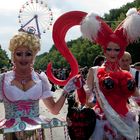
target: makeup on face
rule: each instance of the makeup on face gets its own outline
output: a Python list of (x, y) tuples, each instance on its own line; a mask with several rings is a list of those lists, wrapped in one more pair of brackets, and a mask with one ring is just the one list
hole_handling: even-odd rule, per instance
[(113, 42), (110, 42), (107, 47), (106, 50), (106, 51), (111, 52), (112, 51), (116, 52), (120, 52), (120, 46), (117, 44)]
[(106, 48), (106, 51), (110, 51), (108, 52), (113, 51), (119, 52), (121, 50), (118, 48), (113, 48), (115, 49), (110, 48)]
[(119, 54), (121, 50), (120, 46), (117, 44), (113, 42), (110, 42), (107, 47), (105, 51), (105, 55), (108, 60), (112, 62), (116, 61), (118, 58)]
[(16, 51), (15, 54), (17, 57), (21, 57), (26, 56), (24, 57), (29, 57), (33, 55), (31, 51), (24, 51), (26, 52), (22, 51)]

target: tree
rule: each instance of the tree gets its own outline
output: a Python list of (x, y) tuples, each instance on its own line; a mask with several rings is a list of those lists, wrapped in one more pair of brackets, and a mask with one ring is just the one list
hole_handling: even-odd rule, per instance
[(10, 68), (11, 64), (10, 66), (10, 61), (7, 54), (6, 55), (6, 51), (1, 48), (1, 44), (0, 47), (0, 69), (4, 67), (9, 68)]

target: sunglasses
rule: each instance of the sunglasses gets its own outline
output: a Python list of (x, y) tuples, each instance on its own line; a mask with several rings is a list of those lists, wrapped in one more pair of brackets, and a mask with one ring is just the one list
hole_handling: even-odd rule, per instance
[(14, 54), (16, 54), (16, 56), (20, 57), (24, 56), (28, 57), (32, 56), (32, 52), (28, 51), (24, 52), (18, 51)]
[(114, 51), (119, 52), (121, 50), (119, 49), (106, 48), (106, 51)]

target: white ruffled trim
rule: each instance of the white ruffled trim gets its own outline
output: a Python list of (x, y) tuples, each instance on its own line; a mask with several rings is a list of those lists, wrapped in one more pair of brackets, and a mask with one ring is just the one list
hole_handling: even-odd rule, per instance
[(14, 77), (14, 73), (15, 72), (11, 71), (5, 74), (4, 86), (3, 89), (4, 89), (4, 93), (8, 100), (12, 101), (25, 100), (31, 99), (32, 100), (37, 100), (43, 98), (47, 98), (51, 96), (52, 96), (51, 88), (51, 84), (50, 84), (46, 75), (42, 73), (41, 76), (37, 74), (37, 73), (33, 71), (32, 74), (32, 78), (36, 83), (35, 85), (28, 90), (27, 91), (23, 91), (15, 86), (13, 86), (11, 85), (11, 81)]
[(52, 86), (48, 79), (47, 75), (43, 72), (42, 71), (39, 75), (40, 78), (43, 82), (43, 87), (44, 85), (46, 89), (51, 90)]
[(43, 95), (42, 94), (41, 99), (48, 98), (48, 97), (52, 97), (53, 96), (53, 92), (51, 90), (52, 86), (49, 81), (47, 75), (43, 72), (41, 72), (41, 74), (39, 76), (42, 81)]
[(45, 91), (44, 90), (43, 94), (40, 99), (44, 99), (50, 97), (54, 96), (53, 95), (53, 92), (49, 90)]

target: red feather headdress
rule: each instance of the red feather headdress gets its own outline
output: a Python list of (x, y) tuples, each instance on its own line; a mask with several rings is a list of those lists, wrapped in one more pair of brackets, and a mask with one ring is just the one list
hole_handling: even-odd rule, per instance
[(126, 15), (127, 15), (126, 19), (120, 23), (118, 27), (117, 27), (114, 32), (107, 24), (107, 23), (102, 20), (97, 14), (91, 13), (86, 16), (81, 23), (81, 31), (84, 37), (89, 39), (89, 40), (98, 44), (101, 45), (101, 48), (102, 46), (105, 52), (107, 46), (109, 42), (113, 42), (117, 44), (121, 47), (121, 50), (119, 56), (120, 57), (122, 56), (128, 44), (132, 43), (138, 40), (140, 36), (140, 27), (139, 29), (140, 21), (140, 12), (138, 11), (134, 8), (133, 8), (129, 10)]

